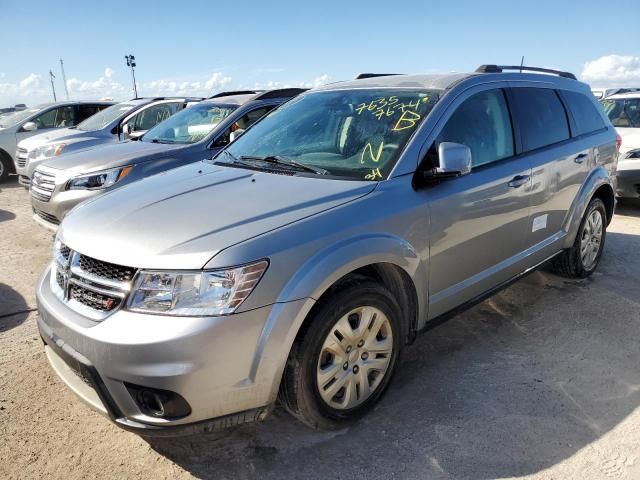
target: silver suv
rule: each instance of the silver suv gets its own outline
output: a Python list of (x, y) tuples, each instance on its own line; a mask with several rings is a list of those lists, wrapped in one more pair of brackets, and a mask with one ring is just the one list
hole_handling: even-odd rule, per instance
[(155, 175), (80, 205), (63, 220), (54, 243), (53, 260), (37, 286), (40, 330), (51, 366), (80, 397), (123, 427), (146, 434), (175, 434), (212, 429), (264, 418), (277, 398), (290, 413), (314, 428), (337, 428), (361, 416), (379, 400), (399, 364), (400, 353), (427, 325), (480, 300), (550, 259), (559, 272), (570, 277), (587, 277), (597, 268), (615, 203), (611, 172), (616, 162), (616, 133), (587, 86), (565, 72), (545, 71), (551, 75), (504, 72), (512, 67), (489, 66), (470, 74), (382, 76), (329, 85), (304, 93), (264, 117), (213, 159)]

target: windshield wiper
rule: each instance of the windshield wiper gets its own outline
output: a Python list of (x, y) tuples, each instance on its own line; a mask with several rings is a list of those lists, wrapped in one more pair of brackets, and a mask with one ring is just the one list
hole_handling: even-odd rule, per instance
[(157, 139), (152, 139), (151, 141), (152, 143), (169, 144), (173, 144), (177, 143), (175, 141), (162, 139), (163, 140)]
[(271, 155), (267, 156), (240, 156), (240, 160), (252, 160), (263, 161), (269, 163), (291, 167), (296, 168), (300, 170), (311, 172), (315, 174), (322, 175), (328, 174), (328, 171), (321, 168), (311, 166), (298, 162), (294, 160), (284, 158), (278, 155)]

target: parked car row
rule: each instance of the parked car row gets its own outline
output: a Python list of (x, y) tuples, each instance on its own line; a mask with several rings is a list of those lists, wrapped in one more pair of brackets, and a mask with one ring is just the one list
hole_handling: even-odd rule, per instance
[[(469, 74), (425, 75), (370, 75), (305, 91), (229, 92), (204, 100), (169, 117), (137, 139), (75, 152), (67, 151), (68, 140), (51, 139), (46, 148), (64, 144), (60, 152), (35, 168), (30, 187), (37, 219), (57, 230), (52, 261), (37, 284), (38, 326), (51, 367), (81, 399), (122, 427), (146, 435), (172, 435), (210, 430), (264, 418), (277, 400), (297, 418), (315, 428), (339, 428), (361, 417), (377, 403), (398, 367), (400, 354), (419, 332), (482, 299), (549, 260), (560, 274), (577, 279), (592, 275), (599, 263), (615, 204), (615, 175), (619, 141), (609, 115), (619, 104), (605, 104), (609, 117), (587, 87), (570, 73), (532, 67), (484, 65)], [(622, 104), (631, 124), (632, 106)]]

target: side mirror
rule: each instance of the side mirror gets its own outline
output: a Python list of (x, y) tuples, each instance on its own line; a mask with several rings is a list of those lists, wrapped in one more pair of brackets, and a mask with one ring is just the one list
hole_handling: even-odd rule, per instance
[(123, 125), (121, 130), (123, 135), (124, 139), (127, 139), (131, 133), (132, 130), (130, 125), (128, 124), (124, 124), (126, 125)]
[(34, 122), (30, 121), (23, 124), (22, 129), (24, 131), (36, 131), (38, 128), (37, 124)]
[(437, 184), (444, 180), (462, 176), (471, 173), (472, 161), (472, 156), (470, 148), (465, 145), (451, 142), (441, 142), (438, 147), (439, 166), (431, 169), (418, 172), (418, 186), (427, 186)]
[(437, 173), (447, 177), (453, 177), (466, 175), (471, 172), (472, 160), (472, 156), (470, 148), (465, 145), (451, 142), (441, 142), (438, 147), (438, 152), (440, 165), (437, 169)]

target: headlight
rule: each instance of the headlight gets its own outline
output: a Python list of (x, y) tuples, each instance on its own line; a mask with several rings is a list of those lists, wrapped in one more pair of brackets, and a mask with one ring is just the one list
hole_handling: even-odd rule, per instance
[(131, 171), (133, 167), (131, 166), (126, 166), (97, 172), (72, 178), (67, 182), (67, 190), (78, 189), (87, 189), (91, 190), (96, 189), (101, 189), (109, 187), (126, 177)]
[(60, 155), (64, 151), (66, 144), (61, 143), (47, 146), (39, 147), (35, 149), (28, 154), (29, 159), (38, 160), (42, 160)]
[(128, 309), (132, 311), (180, 316), (212, 316), (232, 314), (251, 293), (263, 275), (268, 265), (267, 259), (255, 263), (238, 267), (220, 270), (192, 272), (167, 272), (141, 271), (138, 275), (128, 303)]

